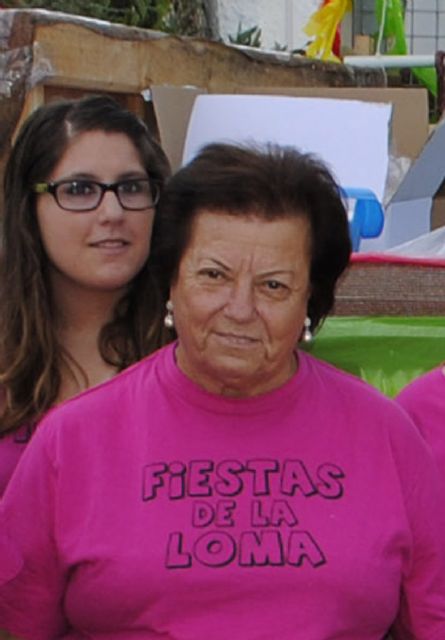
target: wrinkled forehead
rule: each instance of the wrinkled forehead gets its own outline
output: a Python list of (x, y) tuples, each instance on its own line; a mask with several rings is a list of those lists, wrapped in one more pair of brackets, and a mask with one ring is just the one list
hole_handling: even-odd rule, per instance
[(310, 255), (310, 229), (309, 222), (305, 216), (282, 216), (275, 218), (265, 217), (252, 211), (237, 215), (232, 212), (201, 209), (193, 220), (188, 241), (184, 249), (182, 257), (191, 250), (201, 253), (211, 248), (230, 254), (245, 247), (246, 252), (254, 252), (256, 257), (267, 254), (277, 260), (281, 252), (286, 253), (287, 258), (302, 260), (309, 263)]
[[(299, 233), (304, 233), (307, 238), (309, 249), (311, 245), (311, 231), (310, 218), (307, 212), (302, 209), (292, 210), (288, 210), (280, 212), (271, 212), (264, 209), (238, 209), (234, 208), (230, 209), (210, 208), (200, 208), (196, 210), (189, 220), (183, 252), (195, 241), (197, 230), (202, 227), (202, 223), (205, 219), (207, 229), (212, 229), (215, 235), (220, 235), (230, 222), (239, 222), (243, 228), (248, 229), (251, 223), (252, 230), (257, 222), (264, 223), (271, 231), (284, 221), (291, 222), (295, 221), (295, 226)], [(237, 237), (233, 237), (233, 242), (237, 241)]]

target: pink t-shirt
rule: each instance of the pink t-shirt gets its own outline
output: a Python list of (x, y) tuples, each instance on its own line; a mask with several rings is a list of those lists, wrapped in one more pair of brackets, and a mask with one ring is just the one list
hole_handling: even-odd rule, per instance
[(7, 434), (0, 438), (0, 499), (3, 494), (13, 472), (30, 439), (32, 431), (29, 427), (25, 426), (14, 432)]
[(445, 366), (440, 366), (414, 380), (401, 391), (396, 400), (409, 414), (418, 427), (420, 431), (431, 448), (434, 457), (445, 480)]
[(174, 359), (174, 346), (169, 346), (111, 380), (54, 410), (44, 419), (21, 460), (0, 504), (0, 626), (27, 640), (211, 640), (381, 640), (392, 624), (395, 639), (445, 640), (445, 527), (437, 480), (427, 447), (401, 409), (362, 382), (302, 353), (298, 373), (282, 387), (265, 395), (244, 399), (225, 398), (205, 392), (179, 372)]

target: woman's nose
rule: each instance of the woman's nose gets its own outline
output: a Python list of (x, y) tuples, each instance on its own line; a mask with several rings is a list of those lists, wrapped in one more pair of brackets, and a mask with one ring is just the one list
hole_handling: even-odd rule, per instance
[(228, 299), (225, 308), (225, 312), (226, 316), (238, 322), (247, 322), (251, 320), (255, 313), (255, 302), (254, 289), (251, 283), (247, 281), (243, 282), (234, 282), (230, 288)]
[(117, 198), (117, 194), (111, 191), (106, 191), (103, 196), (102, 200), (98, 207), (98, 216), (101, 223), (113, 222), (118, 223), (122, 221), (125, 214), (125, 211)]

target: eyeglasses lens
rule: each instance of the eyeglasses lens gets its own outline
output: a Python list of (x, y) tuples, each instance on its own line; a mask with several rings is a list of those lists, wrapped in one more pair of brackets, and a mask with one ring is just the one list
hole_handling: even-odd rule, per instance
[(95, 183), (87, 181), (74, 181), (61, 183), (57, 185), (55, 193), (58, 204), (63, 208), (74, 211), (81, 211), (95, 208), (98, 204), (101, 198), (102, 192), (101, 188)]
[(152, 189), (148, 180), (134, 180), (119, 183), (117, 190), (117, 196), (123, 208), (131, 210), (139, 210), (151, 207), (153, 203)]

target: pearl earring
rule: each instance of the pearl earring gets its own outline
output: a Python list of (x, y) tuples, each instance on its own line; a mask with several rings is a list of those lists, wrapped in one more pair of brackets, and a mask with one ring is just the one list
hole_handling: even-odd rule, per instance
[(311, 329), (311, 320), (307, 315), (304, 321), (304, 328), (302, 336), (302, 341), (306, 343), (312, 342), (313, 336)]
[(174, 327), (173, 305), (172, 301), (168, 300), (166, 304), (167, 313), (166, 314), (164, 318), (164, 323), (165, 327), (169, 329), (173, 329)]

